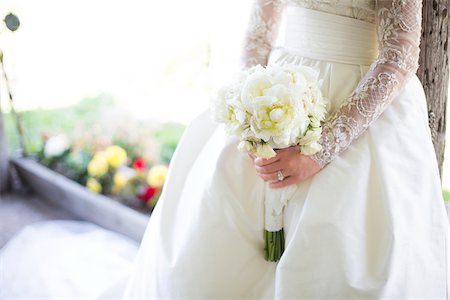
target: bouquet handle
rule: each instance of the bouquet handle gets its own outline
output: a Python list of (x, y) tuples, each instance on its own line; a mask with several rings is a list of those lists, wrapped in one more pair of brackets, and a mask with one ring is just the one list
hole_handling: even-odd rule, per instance
[(278, 261), (281, 257), (285, 248), (284, 225), (283, 227), (284, 219), (284, 208), (297, 190), (298, 186), (294, 184), (281, 188), (274, 189), (270, 187), (270, 183), (265, 182), (265, 227), (264, 232), (265, 246), (264, 251), (266, 260), (274, 262)]

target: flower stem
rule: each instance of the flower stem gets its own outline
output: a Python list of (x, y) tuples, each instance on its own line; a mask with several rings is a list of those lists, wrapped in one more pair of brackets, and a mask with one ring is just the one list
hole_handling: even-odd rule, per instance
[(265, 260), (268, 261), (277, 262), (281, 257), (283, 253), (285, 248), (285, 244), (284, 231), (282, 228), (281, 230), (274, 232), (265, 230), (264, 232), (265, 242), (264, 255), (265, 253)]

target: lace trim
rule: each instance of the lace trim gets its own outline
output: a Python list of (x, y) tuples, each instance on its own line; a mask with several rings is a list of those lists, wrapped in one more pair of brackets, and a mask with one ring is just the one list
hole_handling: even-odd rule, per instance
[(321, 138), (322, 150), (312, 157), (322, 168), (329, 163), (340, 153), (349, 147), (352, 141), (359, 137), (381, 114), (410, 77), (415, 73), (418, 67), (419, 47), (421, 28), (421, 8), (422, 4), (420, 0), (394, 0), (392, 1), (378, 1), (378, 24), (380, 54), (378, 59), (372, 64), (371, 68), (352, 94), (326, 121), (323, 125), (323, 133)]
[(247, 29), (244, 45), (244, 53), (242, 59), (243, 67), (249, 67), (258, 64), (267, 65), (267, 60), (274, 43), (276, 39), (279, 27), (279, 20), (283, 5), (279, 0), (257, 0), (253, 2), (249, 23)]
[(281, 0), (284, 4), (297, 5), (302, 7), (321, 11), (349, 17), (373, 23), (375, 20), (375, 0)]
[[(323, 124), (323, 130), (321, 138), (322, 150), (311, 157), (323, 168), (342, 152), (372, 124), (383, 112), (406, 82), (416, 71), (418, 67), (422, 4), (422, 0), (376, 0), (375, 15), (378, 26), (379, 56), (351, 95), (343, 102), (341, 106), (328, 117)], [(245, 41), (243, 60), (244, 68), (257, 64), (266, 65), (268, 57), (275, 41), (278, 30), (279, 18), (284, 2), (295, 2), (306, 5), (331, 5), (337, 9), (341, 5), (335, 0), (254, 0), (252, 12)], [(375, 2), (366, 0), (368, 5)]]

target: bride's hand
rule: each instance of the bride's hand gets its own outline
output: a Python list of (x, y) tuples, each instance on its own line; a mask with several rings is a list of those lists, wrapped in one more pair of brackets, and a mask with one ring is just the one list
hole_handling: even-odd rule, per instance
[[(275, 157), (268, 159), (259, 158), (253, 155), (250, 155), (254, 163), (257, 175), (265, 181), (270, 182), (270, 187), (275, 188), (279, 188), (293, 184), (306, 179), (320, 171), (321, 168), (317, 162), (309, 157), (300, 153), (299, 146), (293, 146), (283, 149), (276, 150), (277, 154)], [(285, 179), (281, 181), (278, 181), (278, 171), (281, 171)]]

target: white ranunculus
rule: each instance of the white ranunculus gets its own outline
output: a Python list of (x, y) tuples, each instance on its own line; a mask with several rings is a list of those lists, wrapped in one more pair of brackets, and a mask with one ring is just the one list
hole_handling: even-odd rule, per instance
[(328, 101), (323, 97), (319, 88), (316, 84), (311, 84), (309, 88), (306, 90), (305, 97), (306, 95), (305, 100), (307, 101), (304, 101), (306, 109), (307, 110), (309, 115), (314, 117), (320, 120), (323, 120), (327, 112), (327, 103)]
[(312, 143), (307, 145), (301, 146), (301, 153), (305, 155), (313, 155), (315, 154), (322, 149), (322, 147), (318, 142), (314, 142)]
[[(265, 67), (257, 65), (241, 72), (234, 83), (220, 90), (212, 106), (212, 110), (215, 120), (224, 124), (228, 133), (238, 135), (241, 141), (238, 148), (245, 152), (255, 151), (254, 145), (258, 145), (256, 152), (265, 156), (274, 155), (273, 148), (284, 148), (296, 144), (301, 140), (301, 145), (308, 145), (318, 140), (320, 136), (320, 131), (311, 131), (312, 129), (319, 128), (326, 112), (325, 103), (320, 90), (318, 80), (319, 72), (311, 67), (290, 65), (272, 65)], [(273, 151), (268, 151), (270, 146)]]
[(257, 145), (255, 154), (259, 157), (266, 159), (272, 158), (272, 157), (276, 156), (276, 153), (270, 145), (266, 143), (261, 143)]
[(244, 140), (238, 144), (238, 150), (241, 152), (251, 153), (255, 152), (255, 149), (252, 143), (248, 141)]
[(315, 127), (317, 128), (313, 128), (307, 131), (304, 136), (303, 136), (298, 140), (298, 144), (301, 145), (307, 145), (317, 141), (320, 139), (322, 131), (322, 128), (320, 127)]
[(71, 142), (68, 137), (62, 134), (61, 134), (49, 138), (46, 142), (44, 146), (44, 153), (45, 157), (53, 157), (61, 155), (67, 150), (71, 147)]

